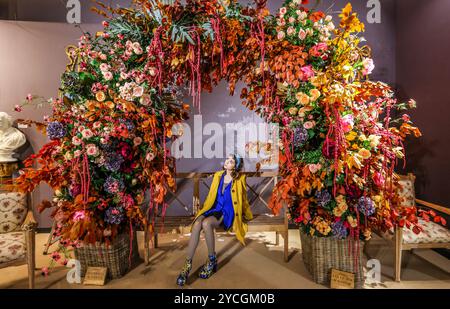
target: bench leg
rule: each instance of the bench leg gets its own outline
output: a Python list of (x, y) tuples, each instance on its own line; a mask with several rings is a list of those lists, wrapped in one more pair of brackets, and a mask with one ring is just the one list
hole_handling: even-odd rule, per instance
[(276, 233), (276, 240), (275, 245), (278, 246), (279, 246), (279, 235), (280, 237), (278, 230)]
[(400, 283), (401, 279), (401, 275), (402, 255), (402, 243), (403, 241), (402, 228), (397, 227), (395, 233), (395, 261), (394, 268), (395, 266), (394, 273), (395, 281)]
[(157, 248), (158, 246), (158, 234), (155, 230), (154, 237), (154, 248)]
[(288, 231), (289, 230), (285, 231), (284, 236), (284, 261), (287, 262), (288, 262), (289, 255), (288, 248), (289, 250), (288, 239)]
[(149, 263), (149, 256), (150, 254), (149, 243), (148, 226), (145, 226), (144, 229), (144, 261), (145, 265), (148, 265)]

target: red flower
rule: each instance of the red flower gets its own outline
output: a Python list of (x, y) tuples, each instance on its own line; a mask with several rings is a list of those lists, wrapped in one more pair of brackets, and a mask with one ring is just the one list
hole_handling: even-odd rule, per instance
[(336, 144), (333, 140), (327, 139), (324, 143), (322, 149), (322, 153), (327, 159), (331, 159), (334, 158), (335, 154)]

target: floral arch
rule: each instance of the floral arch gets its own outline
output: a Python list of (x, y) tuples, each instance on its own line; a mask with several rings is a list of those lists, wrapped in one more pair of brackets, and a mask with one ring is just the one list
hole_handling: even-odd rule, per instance
[(176, 138), (171, 131), (173, 125), (186, 119), (189, 106), (179, 101), (181, 89), (187, 84), (195, 107), (201, 110), (200, 91), (210, 91), (220, 80), (227, 80), (232, 95), (239, 80), (246, 84), (240, 95), (243, 104), (269, 122), (279, 123), (281, 132), (280, 173), (283, 178), (274, 189), (270, 205), (277, 214), (283, 201), (288, 203), (290, 218), (312, 235), (369, 238), (372, 228), (388, 229), (395, 225), (412, 224), (417, 231), (415, 211), (397, 207), (395, 164), (404, 157), (402, 142), (408, 134), (421, 135), (406, 117), (394, 120), (395, 111), (412, 107), (415, 102), (397, 103), (390, 87), (384, 83), (368, 80), (373, 67), (369, 48), (360, 46), (360, 33), (364, 28), (349, 4), (342, 10), (340, 24), (335, 27), (331, 16), (307, 8), (308, 0), (287, 0), (275, 16), (271, 15), (264, 1), (257, 1), (251, 6), (244, 7), (232, 0), (187, 0), (184, 6), (178, 1), (135, 0), (131, 8), (112, 8), (100, 3), (96, 11), (105, 16), (104, 29), (94, 35), (84, 34), (77, 46), (68, 51), (74, 62), (61, 77), (60, 97), (52, 102), (53, 114), (45, 127), (50, 141), (38, 153), (27, 160), (17, 183), (24, 190), (31, 191), (41, 182), (47, 182), (55, 190), (54, 201), (42, 203), (41, 208), (54, 207), (53, 215), (57, 223), (57, 232), (68, 245), (74, 242), (109, 242), (119, 233), (140, 224), (147, 224), (155, 217), (143, 211), (144, 192), (149, 189), (151, 197), (148, 211), (152, 214), (165, 209), (164, 198), (168, 188), (176, 189), (174, 161), (166, 147), (168, 140)]

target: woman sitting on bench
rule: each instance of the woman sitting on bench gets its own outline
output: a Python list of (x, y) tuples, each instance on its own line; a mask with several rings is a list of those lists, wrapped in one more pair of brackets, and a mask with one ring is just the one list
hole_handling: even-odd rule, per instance
[(201, 210), (196, 215), (191, 227), (191, 235), (187, 251), (187, 258), (180, 274), (177, 279), (177, 283), (180, 287), (184, 285), (192, 268), (192, 260), (199, 242), (200, 232), (204, 230), (208, 251), (208, 261), (200, 270), (199, 277), (205, 279), (209, 278), (213, 273), (217, 271), (217, 259), (215, 249), (215, 244), (214, 229), (221, 226), (227, 231), (231, 230), (236, 234), (236, 238), (245, 246), (244, 238), (248, 228), (246, 222), (253, 218), (247, 198), (246, 181), (246, 176), (240, 173), (243, 166), (243, 160), (238, 154), (228, 156), (224, 164), (223, 170), (215, 173), (210, 190)]

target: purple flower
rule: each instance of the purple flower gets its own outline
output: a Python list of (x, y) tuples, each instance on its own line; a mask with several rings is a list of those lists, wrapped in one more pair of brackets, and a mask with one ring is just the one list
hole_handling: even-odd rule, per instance
[(295, 148), (301, 147), (307, 140), (308, 138), (308, 133), (306, 129), (302, 126), (298, 127), (294, 130), (294, 135), (293, 144)]
[(54, 140), (62, 138), (66, 135), (66, 130), (65, 126), (61, 123), (57, 121), (52, 122), (48, 123), (47, 128), (47, 135), (49, 139)]
[(340, 239), (344, 239), (348, 236), (348, 232), (347, 229), (342, 221), (338, 221), (332, 224), (332, 233), (336, 238)]
[(120, 154), (112, 152), (113, 153), (108, 153), (106, 157), (105, 167), (108, 171), (115, 172), (119, 170), (121, 166), (124, 161), (124, 159)]
[(123, 119), (123, 118), (119, 120), (120, 122), (120, 123), (124, 124), (128, 131), (133, 131), (135, 128), (135, 126), (132, 121), (128, 119)]
[(359, 198), (357, 205), (357, 209), (366, 216), (370, 216), (374, 214), (375, 212), (375, 206), (373, 200), (368, 197), (363, 196)]
[(330, 193), (326, 190), (324, 190), (316, 192), (315, 196), (318, 204), (319, 205), (322, 207), (324, 207), (331, 201), (331, 197), (332, 197)]
[(113, 224), (120, 224), (124, 219), (124, 213), (123, 209), (124, 208), (112, 206), (105, 210), (104, 220), (106, 223)]
[(112, 194), (116, 194), (120, 192), (124, 189), (124, 184), (122, 180), (121, 179), (117, 179), (112, 176), (108, 176), (104, 184), (104, 190), (109, 193)]
[(79, 184), (71, 184), (69, 188), (69, 194), (74, 198), (81, 193), (81, 185)]

